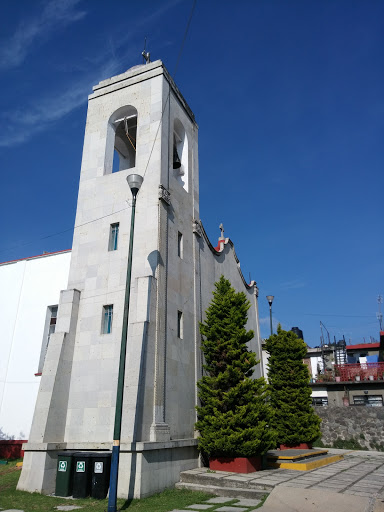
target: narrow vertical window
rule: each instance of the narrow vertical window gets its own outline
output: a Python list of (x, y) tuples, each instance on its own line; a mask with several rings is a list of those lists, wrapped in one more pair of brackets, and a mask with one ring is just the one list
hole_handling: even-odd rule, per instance
[(112, 332), (113, 311), (113, 305), (105, 305), (107, 306), (103, 306), (103, 311), (102, 330), (102, 334), (108, 334)]
[(51, 314), (50, 318), (48, 336), (48, 340), (47, 345), (48, 347), (50, 337), (55, 331), (57, 316), (58, 306), (52, 306), (48, 309), (50, 309), (50, 314)]
[(108, 249), (109, 251), (113, 251), (117, 250), (118, 246), (119, 225), (119, 223), (113, 223), (115, 224), (111, 224), (110, 228), (109, 243)]
[(183, 237), (182, 233), (178, 232), (178, 257), (183, 258)]
[(183, 313), (180, 311), (178, 311), (177, 314), (177, 337), (181, 339), (183, 339)]
[(48, 347), (50, 341), (50, 337), (55, 331), (57, 318), (58, 306), (54, 305), (47, 308), (46, 321), (44, 331), (43, 340), (40, 357), (38, 368), (38, 374), (41, 374), (43, 368)]

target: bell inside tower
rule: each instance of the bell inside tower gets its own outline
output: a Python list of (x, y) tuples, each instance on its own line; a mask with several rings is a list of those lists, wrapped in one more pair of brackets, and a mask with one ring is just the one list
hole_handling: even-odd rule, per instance
[(113, 160), (113, 167), (112, 172), (116, 172), (128, 169), (134, 168), (136, 164), (136, 146), (137, 124), (137, 115), (131, 115), (117, 120), (114, 122), (115, 130), (114, 155)]

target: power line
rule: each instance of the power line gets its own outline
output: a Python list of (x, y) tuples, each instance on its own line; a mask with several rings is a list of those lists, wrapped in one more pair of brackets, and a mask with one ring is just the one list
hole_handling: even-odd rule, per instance
[[(168, 104), (170, 96), (171, 88), (169, 88), (168, 94), (163, 108), (162, 113), (152, 146), (148, 159), (143, 175), (143, 179), (144, 178), (148, 168), (153, 152), (154, 148), (160, 129), (162, 125), (164, 114)], [(194, 0), (184, 34), (177, 59), (176, 65), (172, 77), (173, 80), (178, 68), (182, 53), (184, 45), (189, 29), (193, 15), (194, 9), (196, 4), (196, 0)]]
[(122, 209), (100, 217), (71, 227), (62, 231), (47, 235), (37, 238), (34, 240), (9, 248), (1, 250), (0, 254), (9, 251), (30, 245), (37, 241), (43, 240), (66, 233), (73, 230), (84, 226), (91, 223), (116, 214), (126, 210), (131, 207), (129, 206)]
[(193, 3), (190, 13), (189, 17), (184, 34), (184, 35), (177, 59), (177, 60), (173, 74), (172, 78), (174, 78), (176, 74), (179, 64), (183, 50), (186, 39), (192, 19), (197, 0), (194, 0)]
[[(111, 213), (76, 226), (71, 227), (62, 231), (54, 233), (34, 239), (34, 240), (9, 248), (1, 250), (0, 253), (1, 254), (30, 245), (37, 241), (43, 240), (57, 236), (66, 233), (83, 226), (110, 216), (125, 210), (128, 208), (124, 208), (124, 209)], [(181, 45), (179, 51), (176, 64), (172, 77), (174, 79), (176, 73), (179, 65), (184, 46), (189, 29), (192, 19), (197, 0), (194, 0), (189, 16), (188, 20)], [(162, 124), (163, 117), (169, 100), (170, 94), (170, 89), (164, 105), (160, 122), (158, 127), (147, 163), (143, 174), (143, 178), (145, 176), (153, 151), (156, 142), (160, 127)]]
[(373, 315), (353, 315), (333, 314), (323, 314), (305, 313), (301, 313), (305, 316), (310, 316), (333, 317), (337, 317), (356, 318), (372, 318)]

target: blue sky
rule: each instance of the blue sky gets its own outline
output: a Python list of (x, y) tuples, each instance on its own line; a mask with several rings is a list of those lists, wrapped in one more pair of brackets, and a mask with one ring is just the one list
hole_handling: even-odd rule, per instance
[[(384, 34), (384, 5), (383, 1), (271, 0), (198, 0), (175, 78), (178, 85), (195, 114), (199, 127), (200, 207), (202, 222), (213, 243), (220, 234), (219, 223), (224, 223), (225, 235), (233, 240), (245, 276), (256, 280), (260, 290), (260, 311), (262, 336), (269, 335), (269, 311), (265, 295), (274, 294), (273, 319), (287, 329), (299, 325), (309, 346), (319, 344), (321, 320), (332, 336), (349, 338), (355, 343), (378, 337), (377, 294), (384, 294), (383, 236)], [(2, 75), (0, 101), (0, 161), (2, 180), (0, 262), (71, 247), (88, 95), (96, 82), (139, 64), (145, 35), (152, 59), (161, 59), (173, 75), (193, 0), (131, 2), (124, 0), (60, 0), (28, 1), (0, 3), (0, 70)]]

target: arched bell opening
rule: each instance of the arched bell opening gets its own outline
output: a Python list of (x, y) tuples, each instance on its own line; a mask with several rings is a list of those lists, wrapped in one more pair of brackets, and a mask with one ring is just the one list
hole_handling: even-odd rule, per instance
[(134, 168), (136, 164), (137, 130), (138, 115), (136, 109), (132, 106), (124, 106), (115, 111), (109, 119), (108, 126), (106, 154), (105, 169), (105, 174), (115, 173), (120, 171)]
[(173, 136), (172, 161), (172, 167), (178, 180), (186, 191), (188, 191), (188, 141), (185, 129), (183, 125), (179, 119), (175, 119), (174, 123)]

